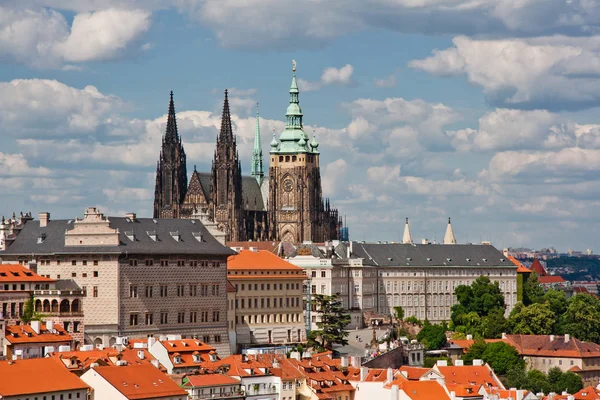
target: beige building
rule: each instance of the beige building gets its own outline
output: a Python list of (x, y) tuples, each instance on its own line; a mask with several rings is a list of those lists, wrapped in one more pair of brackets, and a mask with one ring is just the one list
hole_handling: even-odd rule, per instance
[(25, 265), (36, 261), (38, 265), (38, 273), (52, 279), (70, 278), (84, 291), (83, 308), (85, 312), (85, 342), (96, 345), (112, 345), (127, 338), (143, 338), (153, 335), (178, 334), (184, 337), (196, 337), (212, 345), (222, 354), (229, 354), (227, 319), (227, 299), (226, 260), (233, 252), (212, 237), (199, 220), (182, 220), (137, 218), (134, 213), (123, 217), (107, 217), (92, 206), (85, 211), (84, 217), (67, 220), (51, 220), (49, 213), (41, 213), (39, 221), (27, 220), (15, 230), (5, 233), (6, 250), (0, 252), (2, 262), (16, 262)]
[(252, 250), (241, 250), (239, 254), (229, 257), (227, 267), (229, 280), (234, 286), (236, 290), (235, 307), (235, 321), (237, 341), (240, 345), (247, 344), (294, 343), (306, 341), (306, 333), (303, 315), (303, 281), (307, 278), (302, 269), (280, 258), (274, 254), (266, 251)]

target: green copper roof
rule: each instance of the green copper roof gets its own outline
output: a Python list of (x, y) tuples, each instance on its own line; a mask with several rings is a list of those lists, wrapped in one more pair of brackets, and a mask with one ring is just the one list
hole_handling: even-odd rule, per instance
[(271, 143), (272, 149), (271, 154), (288, 153), (309, 153), (313, 152), (312, 148), (309, 144), (309, 138), (303, 130), (303, 116), (301, 108), (299, 104), (299, 92), (296, 77), (296, 64), (293, 60), (293, 70), (292, 82), (289, 90), (290, 98), (286, 114), (286, 126), (284, 130), (280, 135), (279, 142), (276, 147)]
[(264, 176), (263, 165), (262, 147), (261, 143), (260, 130), (259, 117), (258, 106), (257, 102), (256, 111), (256, 126), (255, 131), (254, 146), (252, 154), (252, 161), (251, 174), (257, 181), (259, 185), (261, 184)]

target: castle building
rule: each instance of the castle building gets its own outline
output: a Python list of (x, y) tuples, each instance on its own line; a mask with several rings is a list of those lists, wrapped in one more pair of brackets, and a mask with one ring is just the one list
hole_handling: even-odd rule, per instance
[(181, 139), (178, 135), (173, 97), (171, 92), (166, 132), (164, 137), (156, 174), (154, 218), (208, 218), (223, 232), (227, 241), (246, 241), (279, 240), (295, 242), (339, 239), (341, 224), (337, 209), (330, 208), (329, 200), (323, 199), (321, 186), (318, 143), (315, 136), (311, 140), (303, 129), (303, 115), (299, 103), (299, 95), (294, 64), (289, 104), (286, 115), (286, 127), (278, 139), (274, 136), (270, 146), (270, 163), (268, 177), (264, 172), (259, 120), (257, 108), (255, 139), (252, 155), (251, 175), (243, 176), (232, 124), (227, 89), (225, 93), (220, 132), (217, 137), (215, 152), (210, 172), (198, 172), (195, 167), (187, 186), (186, 158)]

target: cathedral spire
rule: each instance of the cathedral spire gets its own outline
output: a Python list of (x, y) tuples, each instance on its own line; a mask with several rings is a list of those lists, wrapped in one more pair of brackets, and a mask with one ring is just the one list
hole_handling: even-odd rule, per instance
[(444, 244), (455, 244), (457, 243), (454, 235), (453, 229), (451, 224), (451, 220), (452, 219), (448, 218), (448, 223), (446, 231), (444, 238)]
[(177, 128), (176, 117), (173, 96), (173, 90), (170, 93), (170, 99), (168, 113), (168, 117), (165, 136), (165, 141), (177, 142), (179, 140)]
[(228, 91), (226, 88), (224, 95), (224, 102), (222, 116), (221, 128), (219, 136), (219, 141), (233, 142), (234, 138), (233, 137), (233, 133), (231, 121), (230, 111), (228, 97)]
[(258, 103), (257, 101), (256, 110), (256, 126), (255, 131), (254, 146), (252, 156), (252, 165), (251, 174), (257, 181), (259, 185), (261, 185), (264, 177), (262, 147), (260, 133), (259, 113), (258, 108)]
[(409, 226), (409, 222), (407, 217), (406, 219), (404, 231), (402, 242), (404, 244), (412, 244), (413, 242), (410, 231)]

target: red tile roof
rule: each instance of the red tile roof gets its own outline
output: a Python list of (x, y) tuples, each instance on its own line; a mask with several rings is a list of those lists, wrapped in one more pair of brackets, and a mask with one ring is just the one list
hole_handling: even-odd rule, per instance
[(508, 258), (510, 261), (514, 263), (517, 267), (517, 273), (531, 273), (532, 271), (527, 268), (520, 262), (515, 258), (514, 257), (509, 255)]
[(480, 386), (504, 388), (502, 384), (496, 377), (491, 369), (486, 365), (481, 366), (434, 366), (444, 377), (445, 383), (449, 391), (455, 391), (459, 397), (470, 393), (470, 391), (476, 394)]
[(408, 380), (419, 380), (421, 376), (423, 376), (428, 370), (429, 372), (429, 368), (415, 367), (405, 366), (401, 366), (399, 370), (402, 373), (406, 373), (406, 376)]
[(570, 358), (579, 358), (600, 357), (600, 346), (594, 343), (581, 341), (575, 338), (571, 337), (565, 342), (566, 335), (559, 335), (555, 336), (549, 335), (507, 335), (506, 337), (510, 344), (517, 349), (520, 355), (525, 356), (563, 357)]
[(286, 261), (274, 254), (263, 250), (257, 251), (243, 250), (236, 255), (229, 256), (227, 264), (227, 268), (228, 272), (238, 270), (287, 270), (301, 272), (303, 269)]
[(566, 281), (560, 276), (554, 275), (547, 275), (538, 277), (539, 284), (563, 283)]
[[(484, 387), (485, 392), (489, 395), (497, 395), (499, 399), (516, 399), (517, 397), (517, 390), (515, 389), (506, 389), (492, 388), (488, 388)], [(529, 391), (525, 390), (523, 390), (523, 397), (526, 397), (528, 395)]]
[(72, 336), (67, 333), (62, 326), (54, 323), (54, 328), (55, 332), (51, 332), (46, 329), (46, 324), (42, 322), (40, 328), (40, 332), (39, 334), (34, 331), (30, 324), (26, 325), (18, 325), (6, 326), (5, 331), (5, 338), (10, 344), (35, 343), (66, 343), (68, 344), (73, 341)]
[(55, 280), (41, 276), (24, 266), (19, 264), (0, 264), (0, 282), (6, 283), (25, 282), (35, 282), (46, 283), (55, 282)]
[(589, 386), (582, 389), (578, 392), (573, 395), (575, 400), (600, 400), (600, 390), (599, 390), (592, 386)]
[(38, 358), (13, 361), (0, 361), (0, 397), (4, 397), (20, 395), (21, 396), (70, 390), (85, 389), (89, 387), (83, 381), (63, 367), (53, 359), (49, 358)]
[[(463, 353), (466, 353), (469, 349), (475, 342), (475, 340), (461, 339), (453, 339), (448, 342), (451, 344), (453, 344), (463, 349)], [(504, 339), (484, 339), (485, 343), (493, 343), (502, 341), (506, 343), (508, 342)]]
[(537, 258), (535, 258), (532, 263), (530, 270), (536, 273), (538, 276), (539, 277), (547, 275), (547, 273), (545, 269)]
[(234, 285), (228, 280), (227, 283), (227, 291), (228, 293), (233, 292), (235, 293), (236, 291), (236, 289)]
[(145, 364), (139, 365), (117, 366), (106, 366), (96, 367), (85, 373), (88, 374), (96, 373), (101, 376), (121, 393), (129, 399), (152, 399), (157, 397), (178, 396), (187, 396), (188, 393), (163, 373), (152, 365)]
[[(70, 370), (86, 370), (90, 367), (92, 363), (98, 363), (102, 365), (116, 365), (116, 362), (120, 360), (126, 361), (128, 365), (145, 364), (150, 364), (155, 358), (144, 348), (134, 348), (136, 349), (125, 348), (121, 351), (111, 348), (106, 348), (102, 350), (97, 349), (86, 351), (55, 352), (50, 354), (50, 356), (61, 361)], [(140, 350), (143, 354), (143, 359), (138, 358)]]
[(399, 379), (392, 382), (390, 386), (398, 386), (400, 390), (404, 392), (411, 400), (429, 400), (433, 399), (438, 400), (449, 400), (450, 398), (442, 386), (436, 381), (411, 381)]
[(240, 385), (240, 380), (234, 378), (227, 375), (221, 374), (206, 374), (202, 375), (190, 375), (186, 377), (189, 383), (184, 386), (189, 387), (202, 387), (212, 386), (235, 385)]
[(215, 351), (215, 348), (205, 343), (195, 339), (182, 339), (178, 340), (170, 340), (160, 341), (161, 344), (166, 348), (168, 353), (174, 353), (178, 352), (182, 354), (185, 353), (190, 353), (197, 351), (208, 354), (211, 351)]

